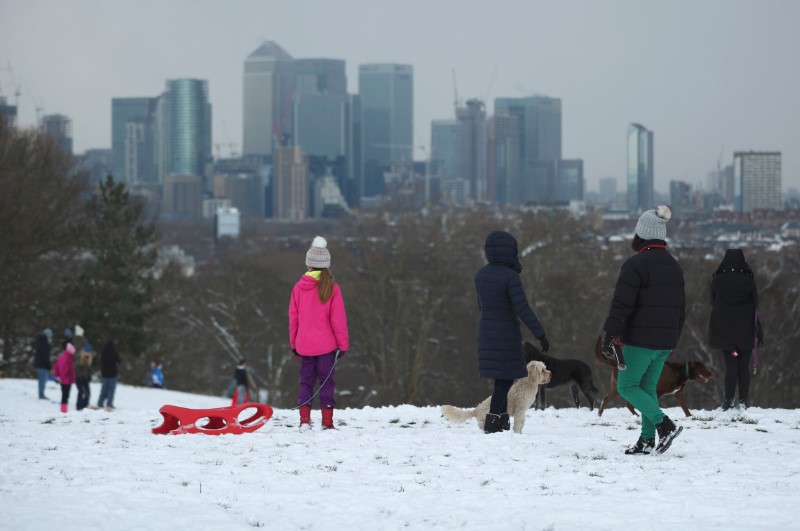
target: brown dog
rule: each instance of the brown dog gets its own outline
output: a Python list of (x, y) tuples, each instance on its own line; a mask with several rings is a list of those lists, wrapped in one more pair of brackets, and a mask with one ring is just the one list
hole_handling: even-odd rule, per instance
[[(690, 380), (698, 380), (706, 384), (713, 376), (703, 363), (699, 361), (689, 361), (687, 362), (666, 362), (657, 384), (657, 396), (670, 395), (675, 395), (682, 409), (687, 417), (691, 415), (685, 401), (685, 388)], [(595, 346), (595, 357), (601, 363), (612, 366), (610, 385), (610, 391), (601, 401), (597, 415), (601, 416), (607, 403), (619, 394), (617, 390), (618, 368), (602, 354), (601, 349), (602, 338), (598, 337)], [(628, 408), (634, 415), (638, 415), (630, 403), (626, 403)]]

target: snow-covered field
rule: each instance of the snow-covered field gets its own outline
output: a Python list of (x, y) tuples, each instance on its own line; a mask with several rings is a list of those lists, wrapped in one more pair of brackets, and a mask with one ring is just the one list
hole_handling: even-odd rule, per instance
[[(313, 411), (314, 431), (299, 433), (295, 410), (276, 410), (272, 419), (258, 431), (241, 435), (152, 435), (150, 429), (162, 422), (158, 409), (166, 403), (190, 407), (222, 407), (230, 402), (221, 398), (121, 385), (116, 391), (116, 411), (74, 410), (74, 387), (68, 415), (59, 413), (57, 404), (37, 399), (35, 380), (0, 379), (0, 529), (230, 530), (255, 528), (332, 530), (425, 529), (514, 530), (633, 529), (800, 529), (800, 410), (695, 411), (695, 418), (685, 419), (677, 407), (665, 411), (686, 428), (667, 453), (660, 456), (626, 456), (621, 452), (638, 436), (638, 419), (621, 407), (608, 409), (601, 418), (586, 409), (530, 410), (523, 433), (482, 434), (473, 423), (449, 425), (435, 407), (402, 406), (336, 411), (337, 430), (319, 431), (319, 410)], [(51, 382), (46, 393), (55, 400), (61, 394)], [(99, 393), (99, 384), (92, 384), (93, 404)]]

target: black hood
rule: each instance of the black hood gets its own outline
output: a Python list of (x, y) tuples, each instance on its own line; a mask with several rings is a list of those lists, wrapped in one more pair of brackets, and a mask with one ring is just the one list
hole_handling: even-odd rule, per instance
[(485, 242), (485, 255), (489, 263), (506, 265), (519, 273), (522, 269), (522, 265), (519, 261), (518, 245), (516, 239), (510, 234), (504, 231), (493, 231), (487, 238)]
[(737, 272), (753, 276), (750, 266), (746, 263), (744, 254), (742, 249), (727, 249), (723, 258), (719, 266), (713, 276), (727, 272)]

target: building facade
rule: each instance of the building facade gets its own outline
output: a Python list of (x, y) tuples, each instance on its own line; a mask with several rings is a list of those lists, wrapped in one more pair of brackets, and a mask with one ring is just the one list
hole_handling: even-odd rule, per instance
[[(155, 150), (155, 114), (157, 106), (158, 98), (144, 97), (136, 97), (134, 98), (113, 98), (111, 102), (111, 150), (112, 154), (111, 167), (113, 175), (119, 180), (129, 182), (126, 173), (126, 147), (136, 150), (141, 154), (140, 145), (135, 140), (133, 145), (128, 143), (129, 133), (128, 122), (135, 122), (142, 124), (149, 124), (149, 137), (143, 142), (150, 145), (150, 151)], [(156, 171), (156, 165), (153, 157), (148, 165), (152, 166), (151, 171)]]
[(384, 175), (393, 166), (413, 163), (413, 69), (411, 65), (395, 64), (365, 64), (359, 66), (359, 94), (361, 98), (362, 120), (363, 158), (364, 171), (363, 175), (362, 196), (371, 197), (382, 195), (384, 191)]
[(734, 180), (734, 209), (739, 212), (750, 212), (756, 209), (762, 209), (783, 210), (782, 191), (782, 164), (780, 152), (762, 152), (751, 151), (747, 152), (735, 152), (733, 168)]
[(297, 222), (306, 220), (309, 213), (308, 172), (308, 162), (299, 147), (284, 147), (277, 150), (272, 182), (273, 202), (272, 214), (275, 220)]
[(40, 129), (45, 133), (52, 137), (63, 151), (71, 155), (73, 154), (72, 120), (66, 116), (61, 114), (50, 114), (42, 117), (40, 123)]
[(166, 91), (159, 99), (157, 110), (157, 150), (159, 181), (164, 183), (164, 178), (169, 174), (196, 175), (203, 178), (204, 190), (210, 191), (211, 187), (209, 171), (212, 160), (211, 137), (212, 112), (209, 98), (207, 81), (196, 79), (179, 79), (166, 81)]
[(244, 65), (243, 90), (243, 155), (255, 155), (272, 157), (275, 146), (289, 145), (287, 139), (291, 138), (291, 110), (294, 85), (294, 64), (291, 56), (275, 42), (266, 41), (246, 58)]
[(469, 184), (468, 195), (473, 201), (485, 201), (487, 197), (487, 179), (486, 171), (487, 159), (486, 155), (487, 145), (487, 125), (485, 107), (482, 101), (475, 99), (467, 100), (465, 106), (456, 108), (456, 123), (457, 121), (455, 160), (455, 178), (463, 180)]

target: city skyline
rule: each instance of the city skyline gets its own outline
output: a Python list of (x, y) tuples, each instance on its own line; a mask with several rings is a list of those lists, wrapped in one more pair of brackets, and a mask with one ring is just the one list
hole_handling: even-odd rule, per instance
[[(20, 87), (18, 125), (28, 127), (35, 125), (38, 106), (43, 114), (64, 114), (73, 121), (74, 152), (111, 147), (111, 98), (149, 97), (160, 93), (167, 79), (192, 78), (207, 79), (213, 114), (213, 143), (242, 147), (242, 70), (247, 56), (265, 41), (275, 41), (295, 59), (328, 58), (346, 61), (348, 93), (358, 93), (358, 66), (373, 63), (409, 64), (414, 70), (414, 159), (424, 160), (429, 152), (431, 120), (455, 119), (454, 100), (483, 99), (489, 116), (494, 114), (494, 99), (546, 95), (563, 101), (563, 157), (583, 159), (587, 189), (596, 191), (600, 178), (615, 177), (622, 189), (626, 173), (626, 132), (630, 123), (644, 123), (657, 137), (654, 169), (656, 190), (665, 192), (671, 179), (702, 185), (708, 172), (733, 162), (733, 151), (782, 151), (783, 188), (800, 187), (800, 104), (795, 96), (800, 87), (792, 56), (800, 46), (800, 37), (792, 26), (800, 14), (798, 3), (775, 1), (764, 7), (755, 2), (595, 2), (569, 1), (554, 5), (535, 2), (501, 2), (491, 7), (471, 2), (428, 4), (414, 1), (397, 4), (307, 2), (300, 6), (242, 1), (232, 8), (212, 2), (131, 3), (33, 1), (24, 3), (0, 0), (0, 93), (14, 103), (12, 82)], [(55, 48), (44, 35), (59, 35)], [(498, 15), (514, 11), (513, 20)], [(168, 21), (182, 20), (179, 28)]]

